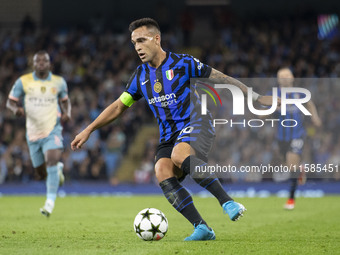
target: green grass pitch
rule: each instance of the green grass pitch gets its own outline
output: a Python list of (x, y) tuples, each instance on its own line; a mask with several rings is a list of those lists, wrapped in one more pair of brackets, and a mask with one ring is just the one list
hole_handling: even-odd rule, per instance
[[(204, 198), (194, 197), (194, 202), (204, 218), (216, 233), (216, 241), (184, 242), (184, 238), (192, 233), (193, 227), (169, 205), (165, 198), (161, 196), (103, 197), (94, 197), (86, 196), (58, 198), (54, 212), (48, 220), (40, 214), (39, 209), (44, 201), (44, 197), (21, 197), (5, 196), (0, 198), (0, 254), (131, 254), (304, 254), (340, 254), (340, 199), (336, 196), (330, 196), (322, 198), (299, 198), (294, 211), (285, 211), (282, 206), (285, 200), (280, 198), (244, 198), (236, 200), (246, 205), (247, 211), (244, 216), (239, 222), (232, 222), (222, 213), (222, 209), (214, 198)], [(164, 212), (169, 222), (169, 230), (164, 239), (160, 241), (148, 242), (140, 240), (133, 231), (133, 223), (135, 215), (141, 210), (148, 207), (158, 208)]]

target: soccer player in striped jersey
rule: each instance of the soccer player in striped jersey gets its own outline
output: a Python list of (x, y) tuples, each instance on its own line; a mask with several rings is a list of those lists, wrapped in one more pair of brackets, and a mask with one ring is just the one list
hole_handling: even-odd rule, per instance
[[(161, 188), (165, 196), (175, 209), (191, 222), (194, 227), (194, 233), (186, 238), (185, 241), (198, 240), (215, 240), (214, 232), (199, 214), (195, 207), (191, 196), (185, 188), (180, 183), (186, 175), (190, 175), (190, 167), (205, 165), (215, 136), (211, 115), (200, 116), (200, 102), (195, 97), (191, 100), (190, 96), (195, 93), (195, 86), (190, 83), (190, 78), (210, 78), (214, 83), (225, 84), (233, 84), (241, 89), (246, 94), (248, 89), (244, 84), (202, 63), (191, 56), (164, 51), (161, 46), (161, 35), (159, 27), (155, 20), (148, 18), (144, 18), (130, 23), (131, 40), (143, 64), (139, 66), (131, 77), (123, 94), (100, 114), (96, 120), (75, 137), (71, 144), (72, 150), (79, 149), (85, 143), (93, 131), (113, 121), (136, 101), (144, 97), (158, 121), (160, 133), (160, 143), (157, 149), (155, 160), (155, 172)], [(234, 221), (238, 219), (245, 210), (244, 206), (234, 201), (224, 190), (218, 178), (213, 174), (206, 173), (199, 176), (191, 175), (195, 181), (210, 192), (217, 198), (225, 213)], [(254, 92), (253, 98), (264, 105), (272, 105), (272, 96), (260, 96)]]
[[(67, 85), (65, 81), (62, 77), (52, 74), (50, 70), (51, 64), (49, 54), (45, 51), (38, 51), (33, 57), (34, 72), (23, 75), (16, 81), (11, 90), (6, 105), (16, 116), (26, 116), (26, 137), (33, 166), (40, 179), (46, 179), (47, 193), (47, 198), (45, 204), (40, 210), (42, 214), (48, 217), (53, 211), (59, 185), (63, 185), (64, 179), (63, 172), (63, 163), (59, 161), (61, 157), (63, 146), (62, 127), (60, 121), (65, 122), (71, 118), (71, 105), (68, 96)], [(19, 106), (19, 102), (22, 98), (24, 107)]]
[[(279, 142), (280, 153), (281, 153), (287, 166), (295, 166), (296, 172), (291, 172), (291, 180), (290, 195), (283, 208), (290, 210), (294, 209), (295, 205), (295, 193), (299, 181), (302, 185), (305, 180), (305, 175), (302, 169), (298, 169), (301, 162), (301, 156), (304, 144), (304, 140), (306, 133), (303, 125), (304, 115), (295, 105), (287, 108), (287, 115), (283, 116), (277, 110), (276, 117), (280, 122), (285, 119), (294, 119), (298, 124), (294, 127), (284, 127), (278, 124), (277, 134), (277, 138)], [(294, 83), (294, 77), (292, 72), (288, 67), (284, 67), (278, 70), (277, 76), (280, 87), (293, 87)], [(319, 117), (314, 103), (311, 100), (306, 103), (306, 107), (312, 115), (311, 116), (311, 120), (316, 127), (321, 127), (321, 121)], [(291, 93), (288, 93), (286, 97), (293, 99), (304, 97), (304, 94), (295, 92)], [(281, 91), (279, 88), (278, 92), (278, 96), (281, 97)]]

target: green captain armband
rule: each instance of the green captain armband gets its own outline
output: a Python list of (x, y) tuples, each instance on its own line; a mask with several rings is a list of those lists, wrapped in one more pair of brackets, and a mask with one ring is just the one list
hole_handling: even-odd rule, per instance
[(129, 108), (135, 101), (129, 93), (125, 92), (123, 92), (120, 97), (120, 99), (124, 105), (128, 106)]

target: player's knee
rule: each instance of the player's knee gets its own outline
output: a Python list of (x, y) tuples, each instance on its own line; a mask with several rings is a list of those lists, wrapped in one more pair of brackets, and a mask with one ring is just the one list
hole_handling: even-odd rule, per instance
[(179, 168), (181, 168), (181, 166), (183, 162), (185, 159), (182, 154), (177, 152), (178, 151), (173, 150), (172, 154), (171, 155), (171, 159), (175, 166)]
[(187, 157), (191, 155), (195, 155), (195, 151), (194, 150), (189, 144), (182, 142), (181, 142), (174, 147), (172, 151), (171, 158), (172, 161), (175, 166), (181, 169), (182, 165), (182, 164)]
[(61, 154), (61, 150), (57, 149), (55, 150), (49, 150), (47, 151), (45, 156), (46, 160), (46, 166), (49, 167), (57, 165), (58, 161), (60, 160)]
[(162, 161), (160, 160), (156, 163), (155, 168), (155, 174), (157, 179), (159, 183), (165, 180), (174, 176), (172, 169), (168, 164), (162, 163)]

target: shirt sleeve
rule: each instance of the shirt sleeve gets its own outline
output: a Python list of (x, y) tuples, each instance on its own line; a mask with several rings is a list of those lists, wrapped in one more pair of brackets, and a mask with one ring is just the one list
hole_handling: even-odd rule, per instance
[(23, 85), (21, 79), (19, 79), (21, 78), (17, 79), (12, 88), (9, 94), (9, 99), (11, 99), (15, 101), (19, 101), (20, 98), (25, 94), (23, 89)]
[(190, 60), (190, 77), (193, 78), (207, 78), (209, 77), (212, 70), (213, 69), (209, 66), (200, 62), (200, 60), (189, 55), (188, 56)]
[(61, 100), (65, 100), (68, 99), (68, 89), (66, 81), (65, 82), (64, 78), (62, 78), (62, 82), (60, 92), (59, 90), (59, 95), (58, 95)]
[(125, 92), (129, 93), (134, 101), (138, 101), (142, 96), (139, 89), (140, 86), (138, 76), (139, 78), (138, 72), (139, 74), (139, 70), (138, 68), (130, 78), (126, 87), (126, 88)]

